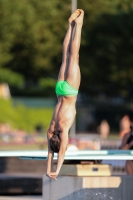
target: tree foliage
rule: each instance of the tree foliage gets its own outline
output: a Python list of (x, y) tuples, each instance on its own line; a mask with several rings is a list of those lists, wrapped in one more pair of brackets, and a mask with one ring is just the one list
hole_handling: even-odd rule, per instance
[(35, 78), (41, 75), (42, 71), (50, 74), (51, 70), (54, 65), (53, 60), (56, 55), (60, 54), (61, 50), (61, 46), (60, 41), (63, 36), (64, 23), (64, 19), (66, 14), (65, 12), (60, 12), (61, 8), (63, 10), (69, 11), (69, 9), (63, 8), (63, 4), (61, 7), (59, 0), (48, 1), (26, 0), (22, 1), (12, 0), (14, 1), (6, 0), (1, 0), (0, 3), (1, 11), (0, 15), (2, 20), (0, 24), (1, 33), (0, 40), (1, 41), (0, 64), (1, 67), (5, 66), (23, 74), (27, 78)]
[[(106, 1), (102, 0), (90, 1), (89, 2), (85, 0), (80, 2), (80, 7), (84, 7), (85, 13), (85, 21), (83, 29), (84, 31), (83, 35), (83, 39), (81, 51), (81, 64), (82, 76), (84, 77), (83, 81), (81, 85), (81, 89), (90, 93), (94, 96), (96, 96), (99, 94), (103, 94), (109, 97), (122, 97), (126, 99), (131, 99), (133, 91), (132, 87), (133, 81), (132, 74), (133, 76), (133, 58), (132, 54), (133, 50), (133, 22), (132, 24), (133, 16), (133, 2), (129, 0), (120, 0)], [(88, 84), (85, 83), (88, 82)]]
[(0, 68), (0, 83), (4, 83), (5, 82), (9, 84), (10, 86), (15, 87), (16, 85), (20, 88), (21, 87), (23, 87), (24, 83), (23, 77), (19, 74), (14, 72), (9, 69), (4, 69)]
[[(54, 92), (54, 85), (51, 83), (55, 82), (61, 63), (62, 43), (67, 27), (67, 20), (71, 12), (71, 1), (49, 0), (42, 1), (40, 0), (25, 0), (21, 1), (15, 0), (1, 0), (0, 3), (0, 55), (0, 68), (6, 68), (16, 72), (24, 77), (26, 85), (32, 82), (32, 88), (35, 83), (44, 87), (52, 87)], [(128, 100), (132, 99), (133, 87), (132, 89), (133, 79), (133, 58), (132, 54), (133, 50), (133, 4), (132, 0), (94, 0), (78, 0), (78, 7), (83, 9), (85, 12), (85, 16), (82, 35), (82, 40), (80, 54), (80, 63), (82, 76), (82, 80), (80, 90), (82, 94), (84, 94), (97, 97), (102, 94), (108, 97), (114, 97), (118, 96)], [(53, 78), (53, 82), (48, 84), (48, 81), (39, 81), (43, 78)], [(35, 94), (38, 90), (34, 90)], [(46, 95), (48, 90), (46, 90)]]

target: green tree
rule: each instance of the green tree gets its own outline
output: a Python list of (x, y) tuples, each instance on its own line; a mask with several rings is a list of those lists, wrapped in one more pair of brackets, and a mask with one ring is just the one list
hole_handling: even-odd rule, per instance
[(1, 11), (0, 15), (1, 19), (0, 26), (1, 32), (0, 41), (1, 51), (0, 53), (1, 57), (0, 66), (5, 68), (5, 66), (23, 74), (27, 78), (31, 78), (35, 79), (43, 75), (53, 75), (55, 74), (50, 72), (55, 68), (54, 58), (59, 59), (56, 57), (61, 51), (61, 43), (62, 35), (64, 35), (64, 31), (65, 27), (64, 23), (66, 20), (66, 16), (70, 14), (70, 10), (69, 6), (65, 8), (66, 2), (61, 4), (59, 0), (48, 1), (34, 0), (26, 0), (22, 1), (12, 0), (14, 1), (6, 0), (1, 0), (0, 3)]
[[(0, 54), (0, 68), (6, 68), (16, 72), (24, 77), (30, 88), (31, 93), (38, 94), (42, 87), (38, 89), (40, 79), (45, 79), (43, 87), (48, 88), (47, 80), (51, 78), (56, 80), (61, 63), (62, 51), (62, 43), (67, 27), (67, 20), (71, 12), (71, 1), (49, 0), (42, 1), (40, 0), (25, 0), (21, 1), (15, 0), (1, 0), (0, 3)], [(132, 77), (133, 73), (133, 58), (132, 54), (133, 48), (133, 4), (132, 0), (94, 0), (78, 0), (78, 7), (83, 9), (85, 12), (85, 16), (82, 35), (82, 40), (80, 54), (80, 63), (82, 75), (82, 80), (80, 90), (82, 94), (97, 96), (103, 94), (107, 97), (121, 96), (126, 99), (132, 99), (132, 95), (133, 91), (132, 87), (133, 81)], [(35, 88), (35, 82), (37, 86)]]
[(23, 77), (17, 73), (14, 72), (9, 69), (4, 69), (0, 68), (0, 83), (4, 83), (5, 82), (9, 84), (10, 86), (15, 87), (15, 86), (19, 87), (23, 87), (24, 83)]
[[(126, 99), (131, 99), (133, 91), (132, 87), (133, 81), (132, 77), (133, 73), (133, 58), (132, 54), (133, 50), (133, 25), (132, 21), (133, 17), (133, 2), (130, 0), (121, 1), (123, 0), (106, 1), (102, 0), (90, 1), (82, 0), (84, 1), (79, 1), (79, 5), (85, 10), (85, 21), (83, 29), (83, 35), (82, 46), (80, 55), (81, 61), (81, 69), (83, 77), (81, 87), (81, 91), (96, 96), (100, 94), (103, 94), (108, 97), (120, 96)], [(85, 83), (88, 82), (88, 84)]]

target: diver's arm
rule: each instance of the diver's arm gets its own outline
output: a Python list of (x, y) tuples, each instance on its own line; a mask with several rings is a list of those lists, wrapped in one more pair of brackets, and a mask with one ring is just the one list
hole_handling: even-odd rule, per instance
[(47, 133), (47, 139), (48, 143), (47, 141), (48, 145), (48, 150), (47, 163), (47, 169), (46, 173), (49, 174), (51, 171), (53, 163), (54, 152), (51, 150), (49, 142), (49, 135), (48, 134), (50, 133)]
[(47, 165), (47, 169), (46, 173), (49, 174), (50, 173), (52, 168), (53, 162), (54, 153), (50, 151), (48, 151)]
[(68, 130), (63, 130), (61, 134), (61, 140), (60, 149), (58, 154), (58, 158), (56, 170), (56, 174), (58, 175), (64, 160), (65, 154), (67, 148), (68, 140)]

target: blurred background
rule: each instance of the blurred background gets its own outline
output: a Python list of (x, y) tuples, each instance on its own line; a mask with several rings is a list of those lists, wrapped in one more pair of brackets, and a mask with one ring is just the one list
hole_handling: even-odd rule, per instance
[[(55, 93), (55, 85), (62, 59), (62, 45), (68, 24), (68, 19), (71, 13), (72, 5), (72, 1), (48, 0), (43, 1), (39, 0), (25, 0), (21, 1), (15, 0), (0, 0), (0, 150), (47, 150), (46, 132), (50, 122), (57, 99)], [(70, 131), (69, 144), (81, 150), (88, 149), (118, 149), (120, 145), (122, 137), (130, 130), (130, 124), (133, 118), (133, 20), (133, 0), (94, 0), (77, 0), (77, 7), (83, 9), (85, 13), (80, 53), (80, 65), (82, 78), (77, 103), (77, 112), (76, 119)], [(7, 171), (12, 173), (11, 169), (6, 171), (8, 159), (1, 158), (1, 163), (5, 162), (0, 169), (0, 174)]]

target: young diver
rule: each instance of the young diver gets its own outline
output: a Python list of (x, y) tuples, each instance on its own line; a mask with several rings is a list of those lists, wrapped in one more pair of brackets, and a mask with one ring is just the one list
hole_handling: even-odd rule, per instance
[[(68, 140), (68, 134), (69, 130), (73, 123), (76, 114), (76, 110), (75, 106), (79, 89), (81, 76), (80, 77), (79, 58), (79, 53), (81, 37), (81, 33), (83, 22), (84, 15), (84, 11), (82, 9), (78, 9), (74, 11), (74, 12), (70, 17), (68, 21), (69, 22), (68, 27), (68, 28), (63, 44), (63, 53), (62, 64), (60, 69), (58, 78), (56, 86), (56, 92), (58, 100), (58, 102), (55, 108), (52, 119), (50, 125), (50, 126), (47, 132), (48, 146), (47, 172), (47, 176), (52, 179), (56, 180), (64, 160), (65, 152), (67, 148)], [(53, 160), (54, 152), (58, 152), (58, 158), (56, 170), (55, 172), (51, 171), (52, 162)], [(74, 32), (74, 28), (75, 26), (75, 30)]]

